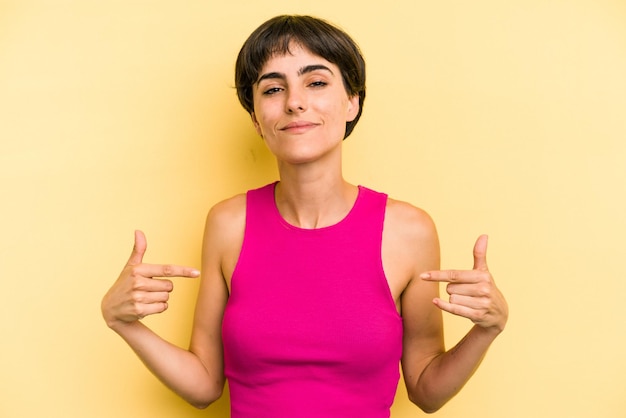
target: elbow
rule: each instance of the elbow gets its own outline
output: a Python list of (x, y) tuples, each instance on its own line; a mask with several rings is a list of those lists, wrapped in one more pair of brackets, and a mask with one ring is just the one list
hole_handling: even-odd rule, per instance
[(412, 401), (415, 405), (419, 407), (424, 413), (428, 414), (432, 414), (438, 411), (444, 405), (438, 405), (430, 403), (424, 402), (418, 402)]
[(205, 409), (206, 408), (210, 405), (210, 402), (190, 402), (192, 401), (188, 402), (195, 408), (201, 410)]
[(189, 404), (196, 408), (200, 410), (205, 409), (213, 403), (218, 400), (220, 396), (215, 396), (217, 397), (203, 397), (195, 399), (189, 399), (187, 400)]
[(441, 407), (442, 406), (430, 407), (420, 406), (420, 409), (427, 414), (432, 414), (438, 411)]
[(191, 405), (197, 409), (202, 410), (207, 408), (211, 403), (212, 402), (192, 402)]
[(215, 401), (215, 400), (195, 399), (193, 400), (188, 400), (188, 403), (195, 408), (201, 410), (205, 409)]
[(432, 414), (438, 411), (444, 406), (446, 402), (438, 402), (433, 400), (432, 397), (425, 396), (421, 396), (417, 394), (409, 394), (409, 400), (418, 407), (426, 414)]
[(189, 404), (196, 408), (201, 410), (205, 409), (220, 398), (221, 398), (223, 392), (223, 388), (219, 386), (209, 391), (204, 391), (197, 395), (192, 397), (188, 397), (186, 400)]

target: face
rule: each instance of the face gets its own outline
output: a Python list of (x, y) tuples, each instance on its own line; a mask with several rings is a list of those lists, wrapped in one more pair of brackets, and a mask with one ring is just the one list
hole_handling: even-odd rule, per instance
[(260, 72), (260, 77), (253, 87), (254, 110), (252, 118), (256, 130), (264, 139), (270, 150), (280, 161), (294, 164), (312, 162), (340, 148), (344, 137), (347, 122), (353, 120), (358, 112), (359, 96), (349, 97), (344, 86), (339, 68), (328, 61), (296, 45), (290, 47), (291, 54), (275, 56), (269, 59)]

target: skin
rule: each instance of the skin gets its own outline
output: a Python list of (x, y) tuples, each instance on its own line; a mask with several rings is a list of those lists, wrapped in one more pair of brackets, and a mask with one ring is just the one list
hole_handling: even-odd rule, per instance
[[(474, 264), (471, 270), (440, 270), (438, 237), (434, 223), (425, 212), (405, 202), (388, 199), (382, 244), (382, 260), (391, 293), (403, 318), (404, 328), (402, 368), (410, 399), (426, 412), (436, 411), (459, 391), (477, 368), (491, 343), (504, 328), (508, 317), (508, 307), (489, 272), (486, 261), (487, 236), (479, 237), (474, 248)], [(302, 228), (318, 228), (335, 224), (345, 217), (355, 203), (358, 188), (343, 179), (341, 165), (345, 123), (354, 119), (358, 112), (358, 97), (347, 95), (337, 66), (294, 44), (290, 54), (271, 57), (262, 69), (253, 90), (254, 112), (250, 115), (255, 128), (277, 160), (280, 178), (276, 191), (276, 204), (285, 221)], [(143, 317), (165, 311), (172, 282), (161, 277), (198, 277), (200, 273), (191, 267), (145, 264), (146, 238), (139, 230), (135, 235), (135, 245), (128, 262), (118, 279), (102, 300), (102, 310), (106, 323), (128, 343), (152, 372), (169, 387), (196, 407), (204, 408), (221, 396), (224, 383), (221, 325), (224, 310), (230, 291), (230, 282), (243, 241), (245, 222), (245, 195), (241, 194), (219, 203), (208, 214), (204, 236), (201, 280), (189, 349), (176, 347), (161, 338), (140, 322)], [(475, 325), (456, 346), (446, 352), (443, 339), (442, 311), (468, 318)], [(446, 283), (447, 301), (439, 297), (439, 283)]]

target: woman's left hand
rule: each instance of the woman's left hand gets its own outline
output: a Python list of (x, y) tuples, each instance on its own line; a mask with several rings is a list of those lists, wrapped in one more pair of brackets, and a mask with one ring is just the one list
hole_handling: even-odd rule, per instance
[(486, 255), (488, 237), (482, 234), (477, 240), (473, 251), (474, 265), (472, 270), (446, 270), (425, 272), (420, 275), (422, 280), (441, 282), (447, 282), (446, 292), (450, 295), (448, 301), (438, 298), (433, 299), (433, 303), (441, 309), (452, 314), (468, 318), (475, 324), (487, 330), (492, 330), (499, 333), (503, 330), (508, 318), (508, 305), (502, 294), (496, 286), (492, 276), (487, 268)]

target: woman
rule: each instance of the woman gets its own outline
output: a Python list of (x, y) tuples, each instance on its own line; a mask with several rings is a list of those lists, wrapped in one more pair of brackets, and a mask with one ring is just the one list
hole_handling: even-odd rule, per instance
[[(474, 269), (439, 271), (439, 245), (435, 227), (429, 216), (419, 209), (366, 188), (347, 183), (342, 176), (342, 141), (351, 133), (360, 116), (365, 96), (365, 65), (358, 48), (346, 33), (322, 20), (304, 16), (279, 16), (264, 23), (245, 41), (236, 63), (237, 94), (258, 132), (277, 159), (280, 181), (218, 203), (208, 214), (204, 237), (201, 280), (189, 350), (170, 345), (140, 322), (144, 316), (165, 311), (172, 282), (152, 278), (177, 276), (198, 277), (200, 272), (188, 267), (142, 263), (147, 241), (141, 232), (136, 232), (134, 249), (124, 271), (102, 301), (102, 313), (109, 327), (125, 339), (151, 371), (170, 388), (199, 409), (220, 398), (226, 378), (229, 382), (232, 417), (388, 417), (399, 378), (399, 361), (411, 401), (427, 412), (434, 412), (457, 393), (475, 371), (491, 343), (504, 328), (508, 314), (507, 304), (495, 285), (486, 265), (487, 236), (478, 237), (474, 250)], [(475, 324), (466, 336), (449, 351), (444, 350), (442, 311), (466, 317)], [(447, 282), (448, 301), (439, 298), (439, 282)]]

